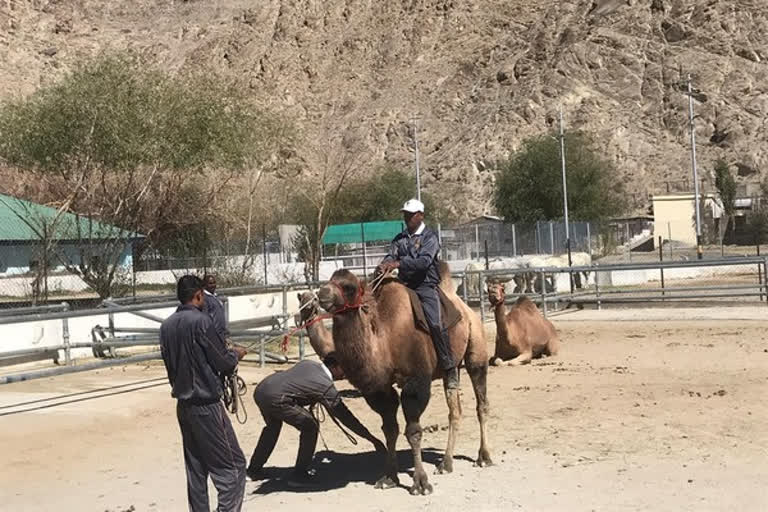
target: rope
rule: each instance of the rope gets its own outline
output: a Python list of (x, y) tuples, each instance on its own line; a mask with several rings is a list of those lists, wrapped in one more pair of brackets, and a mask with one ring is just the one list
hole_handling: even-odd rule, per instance
[(226, 408), (230, 413), (234, 414), (237, 421), (241, 424), (245, 424), (248, 418), (247, 411), (244, 404), (243, 397), (247, 391), (247, 387), (243, 378), (238, 375), (237, 368), (231, 376), (224, 377), (224, 400)]
[[(320, 432), (320, 436), (326, 451), (328, 451), (328, 447), (319, 428), (320, 425), (326, 421), (326, 410), (325, 406), (315, 402), (310, 408), (310, 413), (318, 425), (318, 431)], [(356, 446), (358, 444), (358, 440), (353, 436), (344, 428), (330, 411), (327, 411), (327, 415), (330, 416), (333, 421), (342, 432), (345, 435), (352, 445)]]
[[(362, 285), (358, 287), (358, 291), (353, 302), (347, 302), (338, 310), (332, 313), (327, 313), (320, 315), (305, 323), (292, 329), (287, 330), (282, 334), (275, 336), (264, 341), (267, 344), (282, 339), (280, 346), (281, 350), (284, 354), (287, 352), (291, 336), (300, 331), (307, 328), (316, 323), (353, 309), (359, 309), (363, 304), (362, 298), (364, 294)], [(386, 277), (391, 276), (391, 271), (387, 271), (382, 273), (371, 281), (371, 289), (374, 293), (382, 283)], [(296, 313), (300, 312), (311, 304), (313, 301), (308, 301), (298, 309)], [(330, 282), (338, 287), (343, 298), (344, 293), (340, 286), (334, 282)], [(253, 342), (246, 347), (249, 349), (260, 342)]]

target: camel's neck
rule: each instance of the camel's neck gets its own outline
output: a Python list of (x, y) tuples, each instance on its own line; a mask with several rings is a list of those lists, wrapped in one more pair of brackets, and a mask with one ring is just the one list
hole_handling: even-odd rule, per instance
[(324, 324), (323, 320), (317, 320), (315, 316), (308, 320), (308, 322), (313, 322), (307, 328), (307, 333), (311, 340), (319, 343), (324, 346), (328, 346), (332, 337), (331, 333)]
[(497, 329), (497, 338), (507, 339), (508, 329), (506, 320), (507, 312), (507, 308), (502, 299), (494, 308), (494, 312)]
[(379, 339), (374, 334), (369, 320), (362, 311), (355, 310), (334, 317), (332, 334), (336, 352), (341, 362), (348, 380), (361, 391), (374, 390), (380, 377), (375, 370), (382, 367), (386, 362), (380, 360), (382, 355), (378, 347)]

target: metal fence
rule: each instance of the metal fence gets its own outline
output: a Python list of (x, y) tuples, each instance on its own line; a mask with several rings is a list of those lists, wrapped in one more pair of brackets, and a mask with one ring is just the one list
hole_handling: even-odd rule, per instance
[[(731, 304), (768, 303), (768, 257), (743, 257), (712, 260), (678, 261), (560, 267), (505, 268), (488, 270), (457, 271), (452, 274), (461, 297), (479, 312), (485, 322), (493, 320), (492, 309), (487, 297), (486, 283), (504, 283), (507, 305), (524, 295), (536, 302), (544, 316), (569, 308), (645, 305), (697, 304), (711, 307)], [(34, 322), (61, 322), (61, 341), (56, 344), (3, 351), (0, 346), (0, 367), (42, 360), (56, 361), (57, 366), (0, 376), (0, 384), (17, 381), (159, 358), (159, 323), (163, 320), (151, 310), (173, 307), (178, 303), (167, 294), (144, 298), (131, 298), (104, 301), (101, 308), (73, 311), (65, 304), (16, 309), (0, 312), (0, 325)], [(267, 341), (279, 339), (289, 330), (289, 320), (294, 312), (289, 310), (289, 292), (317, 288), (321, 282), (267, 287), (241, 287), (221, 291), (229, 311), (229, 299), (237, 296), (271, 294), (279, 298), (274, 304), (272, 314), (253, 318), (242, 318), (228, 323), (234, 340), (259, 346), (256, 360), (263, 365), (268, 361), (288, 361), (284, 355), (269, 352)], [(90, 341), (71, 340), (69, 321), (89, 316), (108, 317), (107, 325), (92, 325)], [(115, 326), (114, 315), (126, 313), (157, 323), (156, 327)], [(96, 360), (75, 365), (71, 354), (74, 349), (88, 349)], [(304, 332), (298, 332), (299, 360), (305, 356)]]
[[(212, 248), (201, 252), (187, 248), (169, 254), (148, 250), (127, 259), (125, 264), (116, 270), (113, 297), (149, 295), (172, 290), (175, 282), (182, 274), (212, 272), (218, 275), (221, 286), (272, 284), (298, 284), (307, 281), (303, 264), (291, 247), (284, 247), (274, 237), (274, 233), (264, 232), (249, 244), (242, 242), (211, 243)], [(588, 254), (590, 261), (604, 264), (627, 263), (641, 263), (665, 260), (691, 260), (697, 257), (696, 248), (678, 241), (685, 236), (670, 226), (654, 226), (648, 218), (633, 218), (600, 223), (575, 221), (568, 226), (572, 252)], [(487, 259), (541, 255), (563, 255), (566, 251), (565, 225), (561, 222), (506, 223), (489, 219), (478, 222), (455, 226), (435, 226), (443, 243), (441, 257), (445, 261), (482, 263)], [(24, 248), (0, 244), (0, 309), (68, 302), (73, 308), (93, 306), (99, 303), (98, 295), (83, 279), (68, 272), (54, 261), (42, 266), (38, 252), (32, 246)], [(325, 246), (323, 259), (332, 261), (327, 268), (342, 266), (356, 270), (370, 271), (382, 259), (387, 243), (374, 243)], [(760, 256), (760, 246), (726, 246), (722, 244), (704, 247), (704, 259), (719, 259), (738, 256)], [(248, 246), (250, 254), (241, 254)]]
[[(558, 255), (566, 253), (566, 228), (563, 222), (551, 221), (528, 224), (493, 222), (486, 222), (464, 225), (440, 230), (444, 260), (449, 261), (453, 260), (480, 259), (487, 255), (492, 258), (502, 256), (511, 257), (536, 254)], [(589, 222), (574, 222), (569, 224), (569, 235), (571, 243), (571, 250), (591, 254), (593, 247), (593, 234), (598, 235)]]
[(581, 308), (590, 305), (599, 309), (606, 305), (657, 304), (688, 304), (723, 305), (734, 303), (763, 302), (768, 306), (768, 257), (743, 257), (711, 260), (678, 261), (541, 268), (519, 268), (467, 271), (459, 273), (459, 293), (467, 303), (479, 309), (484, 320), (490, 307), (486, 294), (486, 285), (491, 282), (504, 284), (506, 302), (511, 305), (520, 296), (527, 296), (537, 303), (545, 317), (554, 310), (576, 306)]

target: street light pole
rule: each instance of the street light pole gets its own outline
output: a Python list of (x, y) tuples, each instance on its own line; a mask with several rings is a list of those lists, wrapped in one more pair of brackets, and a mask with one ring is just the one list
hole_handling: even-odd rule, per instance
[[(569, 215), (568, 208), (567, 186), (564, 131), (563, 112), (561, 106), (559, 113), (559, 125), (560, 131), (559, 136), (561, 160), (562, 180), (564, 211), (566, 246), (569, 268), (572, 264), (571, 245), (570, 236)], [(573, 275), (569, 272), (570, 280), (570, 288), (572, 294), (574, 290), (574, 284)]]
[(703, 259), (701, 235), (701, 226), (699, 192), (699, 184), (697, 168), (696, 151), (694, 115), (694, 108), (692, 92), (691, 74), (687, 75), (687, 88), (689, 100), (689, 121), (691, 148), (691, 155), (694, 186), (695, 219), (696, 231), (697, 259)]
[(420, 202), (421, 198), (421, 188), (420, 175), (419, 158), (418, 139), (417, 130), (416, 119), (412, 119), (412, 124), (414, 144), (415, 156), (416, 188), (417, 186), (417, 198)]

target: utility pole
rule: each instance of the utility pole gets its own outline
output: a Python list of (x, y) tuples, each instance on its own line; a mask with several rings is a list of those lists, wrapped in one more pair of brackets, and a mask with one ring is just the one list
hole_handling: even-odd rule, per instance
[(421, 202), (421, 185), (420, 178), (419, 155), (418, 143), (417, 126), (417, 119), (413, 117), (411, 121), (412, 125), (413, 135), (415, 155), (415, 168), (416, 176), (417, 198)]
[(691, 155), (694, 186), (695, 219), (696, 231), (697, 258), (701, 260), (703, 258), (701, 234), (701, 226), (699, 193), (699, 183), (697, 169), (696, 151), (694, 103), (693, 105), (691, 74), (687, 74), (687, 87), (689, 102), (689, 121), (691, 148)]
[[(559, 136), (561, 160), (563, 197), (566, 246), (569, 267), (572, 267), (572, 261), (570, 233), (567, 188), (566, 169), (565, 146), (563, 113), (562, 108), (560, 106), (559, 115)], [(570, 288), (572, 294), (574, 290), (574, 282), (572, 273), (569, 273)]]

